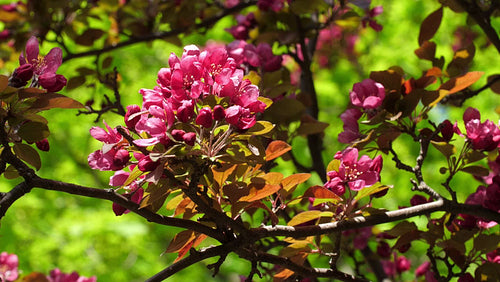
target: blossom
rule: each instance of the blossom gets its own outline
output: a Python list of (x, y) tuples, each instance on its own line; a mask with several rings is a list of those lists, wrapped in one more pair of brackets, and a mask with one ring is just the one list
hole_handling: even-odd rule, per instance
[(15, 281), (18, 277), (18, 259), (17, 255), (13, 254), (8, 254), (7, 252), (4, 252), (0, 253), (0, 281)]
[(50, 275), (46, 277), (49, 282), (93, 282), (97, 281), (95, 276), (89, 278), (81, 276), (75, 271), (71, 273), (65, 273), (61, 272), (58, 268), (55, 269), (50, 271)]
[(382, 30), (383, 26), (378, 23), (374, 18), (379, 15), (383, 12), (383, 6), (377, 6), (369, 10), (367, 16), (363, 17), (362, 22), (363, 27), (366, 28), (367, 25), (371, 27), (373, 29), (378, 32)]
[[(137, 189), (131, 192), (126, 192), (128, 193), (123, 194), (123, 196), (135, 203), (138, 204), (141, 202), (144, 192), (143, 188), (137, 188)], [(113, 212), (114, 212), (116, 216), (118, 216), (129, 213), (131, 211), (123, 207), (118, 204), (114, 203), (112, 205)]]
[(500, 263), (500, 249), (498, 248), (490, 252), (486, 255), (488, 261), (491, 262), (496, 263)]
[(376, 82), (371, 79), (366, 79), (361, 82), (355, 83), (351, 92), (350, 93), (350, 99), (353, 105), (365, 109), (374, 109), (380, 106), (385, 97), (385, 89), (382, 84)]
[[(365, 187), (371, 186), (380, 180), (380, 173), (382, 166), (382, 160), (381, 156), (377, 156), (376, 158), (372, 159), (365, 155), (363, 155), (358, 161), (358, 150), (355, 148), (348, 148), (342, 152), (338, 152), (334, 158), (340, 160), (339, 171), (329, 171), (327, 174), (330, 179), (325, 185), (325, 187), (334, 191), (342, 191), (346, 185), (353, 191), (358, 191)], [(340, 193), (337, 195), (341, 195), (344, 193)]]
[(342, 143), (348, 144), (354, 141), (362, 136), (359, 130), (358, 120), (362, 116), (362, 112), (358, 109), (352, 108), (353, 109), (348, 109), (343, 113), (341, 114), (340, 118), (344, 122), (343, 129), (345, 130), (338, 135), (338, 141)]
[(32, 68), (35, 82), (33, 85), (39, 85), (51, 92), (55, 92), (61, 90), (66, 85), (67, 81), (65, 77), (56, 73), (57, 70), (62, 63), (62, 50), (57, 47), (51, 49), (48, 54), (44, 57), (39, 56), (39, 49), (38, 40), (36, 37), (32, 36), (28, 41), (26, 45), (25, 52), (22, 52), (19, 57), (20, 69), (17, 73), (19, 79), (20, 77), (25, 83), (28, 79), (29, 69)]
[(213, 120), (212, 112), (210, 108), (211, 107), (205, 107), (201, 109), (200, 110), (195, 120), (196, 124), (200, 125), (206, 128), (210, 128), (212, 126)]
[[(469, 107), (464, 113), (463, 118), (466, 130), (466, 135), (467, 139), (471, 142), (472, 148), (478, 150), (491, 151), (495, 149), (499, 146), (500, 142), (500, 127), (489, 120), (484, 121), (486, 122), (481, 123), (480, 118), (480, 114), (478, 110), (474, 108)], [(458, 134), (462, 134), (457, 126), (456, 130)]]

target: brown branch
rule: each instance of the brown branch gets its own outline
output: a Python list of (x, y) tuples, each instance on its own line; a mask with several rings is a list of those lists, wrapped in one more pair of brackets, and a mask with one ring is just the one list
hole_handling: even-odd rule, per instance
[(225, 256), (241, 242), (234, 241), (227, 244), (216, 246), (209, 247), (198, 251), (191, 249), (189, 256), (169, 266), (148, 279), (147, 278), (146, 282), (151, 282), (162, 281), (173, 275), (181, 270), (186, 268), (194, 264), (209, 258), (217, 256)]
[(256, 0), (250, 0), (248, 1), (241, 1), (238, 5), (224, 10), (215, 16), (207, 19), (193, 26), (188, 26), (174, 29), (167, 31), (157, 32), (145, 35), (131, 37), (127, 40), (113, 45), (109, 45), (98, 49), (94, 49), (78, 53), (68, 53), (63, 59), (63, 63), (73, 59), (82, 57), (99, 55), (121, 48), (138, 43), (154, 41), (154, 40), (163, 39), (185, 33), (192, 29), (208, 28), (223, 18), (231, 14), (236, 13), (256, 3)]
[(482, 10), (475, 1), (457, 0), (456, 2), (468, 13), (481, 28), (486, 35), (490, 41), (496, 48), (500, 54), (500, 39), (496, 30), (492, 26), (490, 20), (490, 14), (486, 11), (482, 11)]
[(290, 270), (294, 271), (295, 273), (305, 277), (321, 277), (334, 278), (338, 279), (342, 281), (367, 281), (367, 280), (354, 277), (355, 276), (334, 269), (326, 268), (309, 268), (295, 263), (287, 257), (283, 257), (267, 253), (257, 252), (245, 249), (241, 249), (236, 251), (239, 256), (250, 261), (267, 262), (275, 265), (279, 265)]
[(462, 213), (471, 215), (500, 223), (500, 214), (496, 212), (477, 205), (472, 205), (456, 203), (445, 199), (440, 199), (436, 201), (419, 205), (382, 213), (365, 217), (363, 216), (358, 216), (350, 219), (311, 226), (302, 226), (298, 227), (277, 225), (278, 226), (267, 226), (250, 229), (260, 238), (274, 236), (285, 236), (297, 238), (323, 234), (332, 233), (337, 231), (341, 231), (354, 229), (402, 220), (421, 215), (427, 215), (439, 211), (448, 212), (454, 214)]

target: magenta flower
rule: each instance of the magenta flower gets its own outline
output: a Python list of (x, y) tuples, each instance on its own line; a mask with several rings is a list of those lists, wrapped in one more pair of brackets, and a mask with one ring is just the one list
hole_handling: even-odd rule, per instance
[(375, 109), (381, 105), (385, 97), (385, 89), (382, 84), (376, 82), (371, 79), (366, 79), (361, 82), (354, 84), (353, 89), (350, 93), (350, 99), (353, 105), (365, 109)]
[(362, 20), (362, 25), (365, 29), (367, 25), (371, 27), (373, 29), (378, 32), (382, 30), (383, 26), (378, 23), (374, 18), (379, 15), (383, 12), (383, 6), (376, 6), (368, 11), (367, 16), (365, 16)]
[(95, 276), (89, 278), (85, 277), (79, 275), (76, 271), (69, 274), (61, 272), (58, 268), (55, 269), (50, 271), (50, 275), (45, 278), (47, 278), (49, 282), (93, 282), (97, 281)]
[(0, 281), (15, 281), (18, 277), (18, 259), (17, 255), (13, 254), (9, 254), (6, 252), (2, 252), (0, 255)]
[(500, 249), (498, 248), (493, 251), (488, 253), (486, 256), (488, 261), (495, 263), (500, 263)]
[(245, 130), (250, 128), (256, 123), (256, 119), (254, 115), (251, 114), (249, 110), (238, 105), (234, 105), (226, 109), (225, 114), (226, 112), (226, 120), (229, 124), (233, 125), (239, 129), (241, 130)]
[(358, 150), (355, 148), (348, 148), (342, 152), (338, 152), (334, 158), (341, 160), (339, 171), (329, 171), (327, 174), (330, 179), (325, 185), (325, 187), (341, 195), (345, 192), (345, 186), (349, 187), (352, 191), (358, 191), (365, 187), (371, 186), (380, 180), (380, 173), (382, 166), (382, 157), (378, 156), (373, 160), (364, 154), (358, 161)]
[(348, 109), (340, 115), (341, 119), (344, 123), (343, 128), (345, 130), (338, 135), (338, 141), (345, 144), (349, 144), (362, 136), (359, 130), (358, 120), (362, 116), (362, 112), (358, 109), (351, 108), (353, 109)]
[(196, 124), (200, 125), (206, 128), (210, 128), (212, 126), (213, 120), (212, 112), (210, 108), (209, 107), (205, 107), (201, 109), (200, 110), (195, 120)]
[[(466, 130), (467, 139), (471, 142), (472, 148), (478, 150), (491, 151), (495, 149), (499, 146), (500, 142), (500, 131), (499, 126), (488, 120), (482, 123), (481, 124), (480, 118), (480, 114), (478, 110), (474, 108), (469, 107), (464, 113), (463, 118)], [(457, 133), (461, 134), (460, 130), (456, 126)]]
[(30, 65), (32, 69), (34, 77), (33, 86), (40, 86), (46, 89), (50, 92), (55, 92), (61, 90), (66, 85), (67, 81), (64, 76), (56, 74), (57, 70), (62, 63), (62, 50), (57, 47), (51, 49), (48, 54), (44, 57), (39, 56), (39, 50), (38, 39), (33, 36), (27, 41), (25, 52), (21, 53), (19, 58), (20, 68), (18, 72), (18, 77), (23, 78), (23, 82), (27, 82), (26, 78), (28, 77)]
[[(137, 204), (141, 202), (144, 192), (143, 188), (137, 188), (134, 191), (123, 194), (126, 198)], [(120, 216), (124, 214), (126, 214), (130, 212), (131, 211), (115, 203), (113, 203), (112, 206), (113, 212), (114, 212), (116, 216)]]
[(399, 274), (410, 269), (411, 265), (411, 261), (404, 256), (400, 256), (396, 258), (396, 268)]

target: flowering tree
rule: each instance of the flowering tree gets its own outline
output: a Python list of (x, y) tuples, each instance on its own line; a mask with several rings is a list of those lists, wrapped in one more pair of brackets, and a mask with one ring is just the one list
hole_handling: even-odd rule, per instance
[[(450, 62), (436, 55), (436, 44), (432, 40), (440, 25), (444, 10), (468, 14), (484, 34), (488, 46), (500, 52), (500, 39), (490, 23), (499, 10), (497, 1), (440, 1), (441, 7), (426, 17), (421, 24), (416, 55), (429, 64), (419, 77), (411, 77), (401, 66), (372, 72), (343, 96), (350, 101), (340, 116), (344, 128), (337, 138), (346, 148), (324, 160), (324, 129), (341, 125), (318, 121), (320, 110), (313, 72), (314, 68), (334, 68), (331, 58), (341, 55), (358, 64), (355, 44), (364, 31), (381, 32), (384, 28), (377, 20), (383, 10), (382, 6), (370, 7), (370, 1), (282, 0), (260, 1), (118, 1), (112, 5), (106, 1), (71, 2), (61, 1), (31, 1), (2, 6), (4, 48), (19, 56), (19, 64), (9, 76), (0, 76), (0, 140), (1, 144), (0, 171), (8, 179), (20, 179), (17, 185), (0, 196), (0, 217), (4, 217), (13, 203), (35, 188), (112, 201), (112, 212), (119, 216), (132, 212), (155, 224), (182, 228), (169, 243), (165, 252), (177, 254), (177, 259), (147, 281), (160, 281), (197, 262), (216, 257), (217, 262), (207, 265), (215, 277), (231, 252), (252, 264), (242, 279), (313, 280), (324, 277), (346, 281), (397, 279), (410, 269), (419, 280), (500, 281), (498, 222), (500, 218), (500, 127), (472, 107), (465, 108), (461, 121), (435, 120), (433, 113), (451, 105), (461, 107), (466, 100), (499, 92), (499, 74), (488, 74), (487, 85), (475, 86), (485, 72), (471, 70), (476, 49), (473, 41), (466, 38), (454, 46), (454, 55)], [(117, 114), (124, 117), (120, 125), (89, 126), (90, 135), (103, 144), (87, 157), (91, 169), (114, 172), (107, 187), (93, 188), (40, 177), (35, 171), (43, 165), (37, 150), (49, 151), (49, 126), (41, 111), (80, 108), (80, 114)], [(122, 106), (117, 68), (110, 70), (111, 57), (101, 57), (124, 46), (166, 38), (183, 46), (181, 35), (204, 31), (230, 14), (236, 17), (235, 25), (226, 30), (236, 39), (229, 44), (184, 45), (182, 54), (173, 54), (158, 72), (154, 89), (139, 89), (143, 104)], [(407, 176), (413, 195), (409, 206), (390, 211), (378, 205), (391, 189), (402, 189), (380, 175), (387, 166), (399, 169), (398, 175)], [(113, 90), (114, 99), (107, 97), (100, 108), (54, 92), (83, 87), (92, 76)], [(33, 273), (23, 276), (29, 281), (96, 281), (74, 273), (66, 274), (56, 269), (47, 274)], [(18, 256), (4, 252), (0, 257), (0, 279), (5, 282), (18, 280)], [(423, 168), (433, 161), (428, 155), (435, 150), (446, 165), (438, 169), (444, 180), (440, 187), (432, 187)], [(70, 79), (57, 72), (60, 65), (76, 58), (95, 56), (95, 67), (80, 67)], [(304, 136), (312, 163), (309, 168), (293, 153), (291, 143)], [(420, 256), (427, 259), (418, 267), (405, 255), (417, 242), (427, 246)], [(409, 158), (394, 144), (406, 137), (419, 148)], [(100, 29), (86, 25), (105, 11), (110, 29)], [(470, 176), (466, 187), (475, 186), (462, 202), (458, 193), (464, 193), (464, 184), (452, 180), (465, 175)], [(60, 45), (41, 56), (38, 38)], [(295, 174), (280, 170), (279, 158), (293, 162)], [(425, 229), (410, 219), (425, 214)], [(382, 223), (394, 223), (390, 229), (377, 227)]]

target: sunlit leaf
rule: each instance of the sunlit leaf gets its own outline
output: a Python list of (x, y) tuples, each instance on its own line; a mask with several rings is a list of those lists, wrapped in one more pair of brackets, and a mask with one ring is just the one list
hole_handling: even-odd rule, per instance
[(8, 84), (8, 79), (9, 79), (8, 77), (4, 75), (0, 75), (0, 93), (1, 93), (7, 88)]
[(364, 188), (358, 191), (357, 195), (355, 196), (355, 200), (359, 201), (359, 200), (363, 198), (379, 192), (388, 189), (392, 187), (390, 186), (384, 185), (379, 182), (376, 183), (369, 187)]
[(311, 177), (311, 173), (299, 173), (288, 176), (280, 182), (282, 186), (285, 191), (290, 192), (298, 185), (306, 181)]
[(420, 59), (432, 61), (435, 59), (436, 48), (436, 44), (434, 42), (430, 41), (425, 41), (419, 48), (415, 50), (415, 53)]
[(175, 235), (165, 251), (167, 253), (173, 253), (177, 252), (182, 249), (182, 248), (196, 237), (195, 232), (190, 230), (184, 230)]
[(276, 140), (271, 142), (268, 146), (266, 150), (266, 158), (265, 156), (266, 161), (269, 161), (281, 156), (282, 155), (292, 149), (290, 145), (283, 141), (279, 140)]
[(293, 217), (287, 224), (289, 226), (294, 226), (309, 222), (317, 219), (321, 217), (333, 217), (333, 212), (314, 210), (310, 210), (312, 211), (305, 211), (298, 214)]
[(249, 187), (249, 192), (247, 196), (242, 197), (239, 199), (240, 201), (251, 202), (259, 200), (271, 195), (277, 192), (281, 189), (281, 185), (276, 185), (266, 184), (262, 187), (259, 187), (251, 183), (247, 186)]
[(473, 72), (469, 72), (462, 76), (453, 78), (448, 81), (442, 85), (441, 85), (440, 89), (443, 89), (448, 90), (448, 94), (452, 94), (462, 90), (468, 87), (480, 79), (484, 72), (475, 71)]
[(267, 121), (257, 121), (254, 126), (247, 130), (244, 135), (253, 135), (255, 136), (267, 134), (273, 130), (275, 125)]
[(307, 189), (303, 196), (304, 198), (307, 197), (317, 198), (324, 199), (330, 199), (334, 201), (338, 201), (342, 199), (341, 198), (333, 192), (330, 190), (322, 186), (316, 185), (318, 186), (313, 186)]

